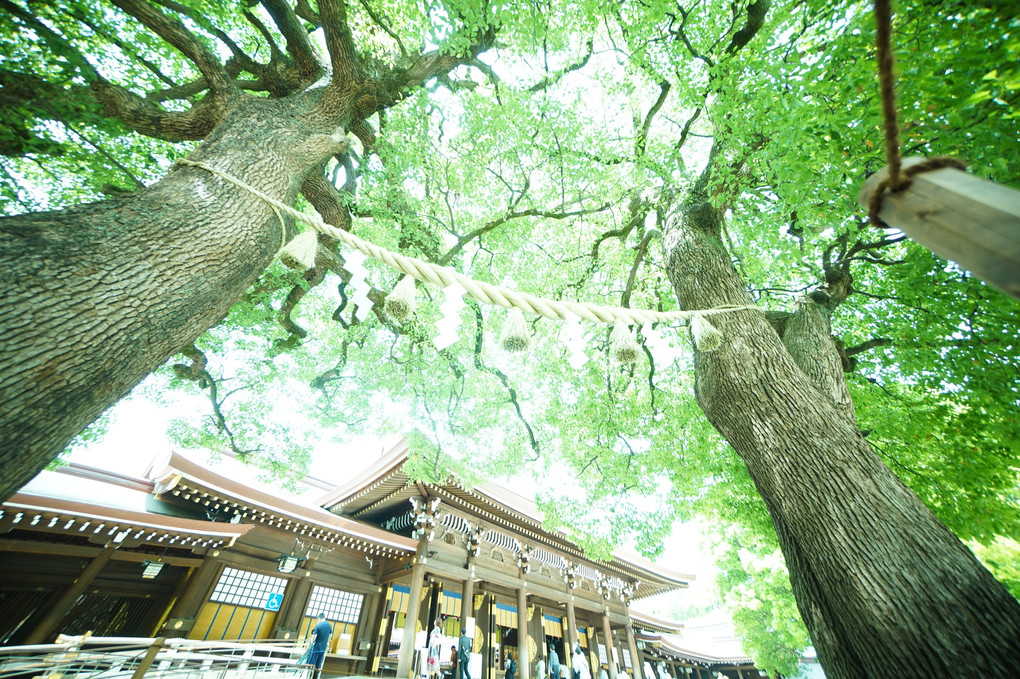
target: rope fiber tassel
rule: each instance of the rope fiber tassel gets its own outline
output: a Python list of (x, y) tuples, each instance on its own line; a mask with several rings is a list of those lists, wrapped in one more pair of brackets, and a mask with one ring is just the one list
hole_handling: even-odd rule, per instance
[(515, 307), (510, 310), (504, 323), (499, 340), (500, 345), (504, 351), (514, 353), (527, 351), (531, 344), (531, 338), (522, 311)]
[(634, 335), (623, 320), (619, 319), (614, 322), (613, 330), (611, 334), (611, 347), (614, 358), (621, 363), (636, 363), (640, 358), (642, 351), (641, 346), (638, 344)]
[(405, 275), (397, 284), (385, 299), (384, 310), (389, 316), (398, 321), (403, 321), (409, 318), (415, 311), (417, 307), (415, 280), (411, 275)]
[(722, 345), (723, 341), (723, 333), (708, 322), (701, 314), (696, 314), (691, 317), (690, 324), (692, 334), (695, 346), (699, 351), (706, 352), (714, 351)]
[(317, 232), (310, 229), (299, 234), (289, 241), (279, 252), (278, 256), (282, 263), (292, 269), (308, 269), (314, 267), (317, 248)]

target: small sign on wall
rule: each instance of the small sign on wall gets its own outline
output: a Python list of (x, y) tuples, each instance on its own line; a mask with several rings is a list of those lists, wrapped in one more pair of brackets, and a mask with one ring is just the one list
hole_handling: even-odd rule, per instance
[(278, 593), (272, 592), (267, 595), (267, 599), (264, 606), (265, 610), (270, 611), (279, 611), (283, 600), (283, 593)]

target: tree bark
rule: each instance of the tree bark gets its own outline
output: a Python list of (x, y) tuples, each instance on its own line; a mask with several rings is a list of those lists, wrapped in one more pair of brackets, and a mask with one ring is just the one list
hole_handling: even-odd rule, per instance
[[(831, 342), (798, 343), (790, 351), (760, 311), (714, 315), (710, 319), (726, 336), (725, 346), (711, 353), (695, 352), (695, 397), (708, 418), (742, 458), (767, 506), (788, 566), (795, 596), (827, 677), (954, 676), (964, 670), (981, 677), (1020, 677), (1020, 605), (898, 477), (886, 467), (859, 433), (842, 399), (843, 390), (826, 388), (839, 361)], [(674, 205), (667, 217), (664, 232), (668, 274), (684, 309), (751, 304), (751, 299), (730, 261), (720, 236), (722, 213), (708, 204), (702, 181), (689, 200)], [(798, 322), (800, 336), (828, 337), (828, 324), (809, 306), (788, 320), (784, 338)]]
[[(129, 196), (56, 211), (0, 219), (0, 279), (7, 296), (0, 310), (0, 325), (4, 330), (4, 347), (0, 357), (0, 498), (7, 498), (65, 448), (66, 443), (153, 370), (221, 319), (272, 260), (283, 240), (283, 224), (269, 205), (201, 168), (180, 165), (155, 185)], [(327, 130), (311, 127), (313, 101), (308, 97), (277, 101), (242, 98), (191, 157), (237, 177), (279, 200), (291, 203), (308, 172), (338, 150), (341, 142)]]

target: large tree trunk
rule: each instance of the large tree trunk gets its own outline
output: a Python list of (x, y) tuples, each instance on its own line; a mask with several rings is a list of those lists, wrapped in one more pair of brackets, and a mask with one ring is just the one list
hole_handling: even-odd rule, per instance
[[(695, 354), (696, 398), (708, 418), (745, 462), (772, 518), (788, 567), (797, 602), (828, 677), (953, 676), (1020, 677), (1020, 605), (896, 475), (886, 467), (857, 430), (841, 390), (830, 386), (834, 357), (796, 360), (761, 312), (751, 311), (712, 316), (710, 320), (726, 334), (725, 345), (715, 352)], [(689, 200), (674, 207), (668, 216), (664, 236), (670, 278), (684, 309), (751, 304), (751, 299), (730, 261), (719, 234), (722, 215), (706, 203), (703, 181)], [(809, 306), (799, 311), (802, 333), (827, 333), (827, 327)], [(817, 351), (827, 351), (826, 342), (816, 338)], [(799, 343), (794, 352), (803, 352), (807, 345)]]
[[(171, 356), (221, 319), (267, 266), (281, 245), (284, 225), (266, 203), (202, 169), (180, 165), (155, 185), (130, 196), (53, 212), (24, 215), (0, 220), (0, 278), (6, 297), (0, 308), (0, 325), (4, 332), (0, 366), (0, 499), (7, 498), (56, 456), (78, 432)], [(340, 143), (325, 130), (310, 129), (299, 117), (308, 101), (270, 101), (244, 98), (191, 157), (234, 175), (279, 200), (292, 203), (305, 173), (338, 150)]]

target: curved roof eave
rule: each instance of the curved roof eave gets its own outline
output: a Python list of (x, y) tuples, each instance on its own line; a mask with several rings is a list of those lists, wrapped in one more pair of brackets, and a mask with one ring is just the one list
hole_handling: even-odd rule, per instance
[(302, 505), (247, 486), (220, 475), (173, 451), (163, 462), (151, 466), (147, 474), (156, 484), (156, 493), (169, 492), (184, 481), (229, 501), (246, 507), (267, 509), (276, 514), (292, 520), (326, 530), (347, 535), (362, 541), (382, 546), (397, 552), (415, 552), (418, 542), (366, 524), (334, 514), (321, 508)]

